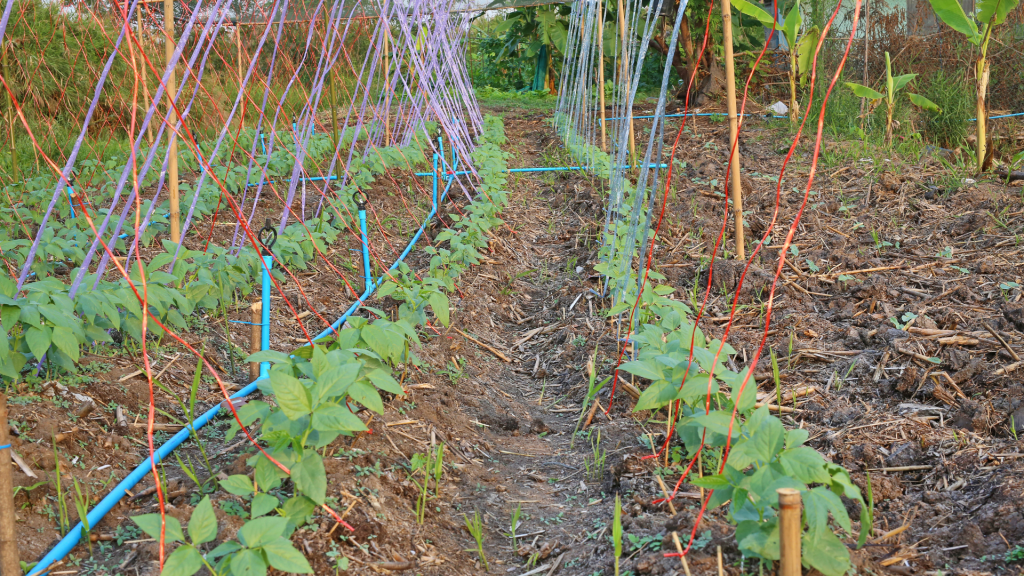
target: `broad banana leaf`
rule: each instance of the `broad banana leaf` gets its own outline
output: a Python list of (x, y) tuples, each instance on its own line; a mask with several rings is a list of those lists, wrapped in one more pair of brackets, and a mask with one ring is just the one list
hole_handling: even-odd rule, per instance
[(745, 15), (756, 19), (765, 27), (770, 29), (775, 26), (775, 21), (772, 15), (759, 6), (745, 0), (732, 0), (732, 5), (736, 10)]
[[(931, 5), (935, 13), (944, 23), (960, 33), (965, 35), (968, 41), (976, 45), (980, 43), (981, 37), (976, 23), (967, 16), (958, 0), (930, 0)], [(1008, 2), (1011, 0), (983, 0), (984, 5), (991, 2)]]
[(908, 93), (910, 99), (912, 103), (924, 109), (939, 113), (942, 111), (937, 104), (925, 97), (914, 93)]
[(805, 84), (812, 65), (814, 50), (818, 43), (820, 34), (819, 30), (816, 26), (807, 30), (806, 32), (796, 45), (798, 69), (801, 81), (801, 86)]
[(802, 18), (799, 6), (799, 1), (797, 1), (785, 17), (783, 28), (783, 32), (791, 49), (797, 45), (797, 38), (802, 22)]
[(846, 86), (852, 90), (856, 96), (876, 100), (886, 97), (883, 94), (873, 89), (863, 85), (851, 82), (845, 82)]
[(895, 77), (893, 77), (893, 81), (892, 94), (894, 95), (916, 77), (919, 74), (913, 73), (909, 74), (906, 74)]
[(1001, 24), (1006, 20), (1008, 15), (1018, 4), (1020, 0), (981, 0), (978, 4), (978, 21), (987, 24), (991, 19), (993, 26)]

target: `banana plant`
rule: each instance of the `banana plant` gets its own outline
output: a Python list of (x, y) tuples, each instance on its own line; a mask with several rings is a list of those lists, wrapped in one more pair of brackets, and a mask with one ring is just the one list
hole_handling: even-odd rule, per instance
[(1020, 0), (979, 0), (975, 5), (975, 12), (969, 18), (958, 0), (929, 0), (935, 13), (946, 25), (964, 35), (968, 41), (980, 49), (976, 67), (977, 88), (976, 93), (977, 119), (977, 165), (979, 173), (984, 169), (986, 154), (986, 124), (987, 120), (985, 101), (990, 72), (987, 51), (993, 29), (1007, 20), (1007, 16), (1016, 8)]
[[(886, 133), (885, 138), (886, 144), (891, 144), (893, 133), (893, 114), (898, 93), (918, 75), (914, 73), (906, 74), (894, 77), (892, 74), (890, 54), (886, 51), (886, 94), (881, 93), (867, 86), (851, 82), (846, 82), (847, 86), (859, 97), (870, 99), (873, 103), (884, 99), (886, 106)], [(933, 102), (925, 97), (918, 94), (907, 92), (912, 103), (924, 109), (940, 113), (939, 107)]]
[[(810, 28), (800, 37), (800, 31), (802, 23), (799, 0), (793, 5), (784, 19), (781, 30), (785, 37), (789, 47), (790, 63), (788, 74), (790, 89), (790, 102), (789, 109), (790, 119), (793, 124), (797, 122), (799, 115), (796, 84), (799, 78), (802, 86), (810, 69), (813, 53), (813, 49), (818, 42), (820, 32), (816, 26)], [(755, 18), (764, 26), (770, 29), (776, 26), (774, 17), (758, 5), (745, 0), (733, 0), (731, 5), (744, 15)]]

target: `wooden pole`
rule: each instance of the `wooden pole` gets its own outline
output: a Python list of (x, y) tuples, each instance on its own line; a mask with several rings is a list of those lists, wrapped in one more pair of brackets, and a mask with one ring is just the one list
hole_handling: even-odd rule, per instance
[(608, 150), (607, 145), (606, 116), (604, 86), (605, 85), (604, 68), (603, 32), (604, 28), (604, 2), (601, 0), (598, 4), (599, 15), (598, 38), (598, 79), (599, 83), (598, 88), (601, 123), (601, 147), (602, 151), (607, 153)]
[[(150, 95), (148, 89), (148, 81), (147, 66), (143, 57), (142, 62), (140, 78), (143, 87), (144, 99), (147, 110), (151, 102)], [(143, 23), (142, 14), (145, 4), (140, 3), (136, 10), (137, 14), (137, 24), (138, 30), (137, 34), (138, 42), (141, 51), (144, 51), (143, 36)], [(147, 140), (150, 147), (154, 145), (153, 123), (152, 119), (147, 126)]]
[(780, 563), (779, 576), (801, 576), (801, 496), (799, 490), (788, 488), (781, 488), (777, 490), (779, 500), (780, 510)]
[[(262, 302), (254, 302), (251, 307), (251, 331), (250, 354), (254, 354), (261, 351), (261, 335), (262, 313)], [(260, 366), (260, 362), (250, 362), (249, 370), (250, 382), (259, 378)]]
[[(174, 111), (174, 101), (176, 90), (176, 78), (175, 69), (171, 68), (167, 83), (167, 98), (170, 126), (168, 132), (168, 175), (167, 180), (170, 205), (170, 230), (172, 243), (180, 243), (180, 208), (178, 170), (178, 149), (176, 135), (173, 129), (176, 118)], [(174, 38), (174, 0), (164, 0), (165, 56), (169, 67), (176, 47), (176, 42)]]
[[(15, 112), (13, 102), (9, 91), (5, 88), (4, 95), (5, 95), (10, 147), (12, 175), (15, 182), (19, 179), (18, 157), (17, 154), (15, 136)], [(2, 64), (2, 73), (9, 89), (13, 83), (8, 73), (8, 53), (9, 44), (5, 43), (0, 47), (2, 51), (2, 60), (0, 60), (0, 64)]]
[[(21, 576), (19, 549), (16, 534), (16, 517), (14, 501), (14, 491), (11, 473), (11, 447), (0, 449), (0, 575), (5, 576)], [(10, 444), (6, 395), (0, 392), (0, 446)]]
[[(626, 102), (629, 103), (630, 86), (629, 69), (628, 43), (626, 38), (625, 17), (625, 12), (623, 6), (623, 0), (618, 0), (618, 19), (620, 35), (623, 51), (622, 71), (626, 95)], [(626, 111), (629, 123), (629, 145), (632, 164), (636, 164), (636, 150), (634, 124), (632, 106), (629, 106)]]
[(730, 128), (730, 151), (734, 150), (731, 156), (730, 195), (733, 205), (736, 248), (736, 259), (745, 259), (742, 205), (742, 190), (740, 182), (740, 157), (737, 143), (738, 133), (738, 124), (735, 88), (735, 75), (731, 18), (731, 5), (730, 0), (722, 0), (723, 32), (724, 55), (726, 71), (727, 108)]

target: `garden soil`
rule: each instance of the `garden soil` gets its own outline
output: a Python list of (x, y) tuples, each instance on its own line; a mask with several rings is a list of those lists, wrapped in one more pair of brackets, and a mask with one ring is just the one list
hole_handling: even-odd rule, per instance
[[(629, 386), (620, 383), (613, 401), (603, 388), (597, 413), (581, 412), (591, 361), (599, 380), (612, 373), (618, 353), (615, 325), (605, 317), (599, 276), (593, 270), (604, 222), (605, 188), (583, 174), (516, 174), (509, 179), (510, 201), (482, 263), (465, 272), (452, 299), (452, 326), (427, 329), (417, 354), (423, 363), (401, 375), (409, 395), (388, 400), (384, 415), (359, 414), (372, 432), (338, 440), (326, 449), (329, 493), (354, 533), (323, 517), (295, 532), (293, 540), (319, 574), (476, 575), (485, 571), (464, 519), (479, 512), (484, 526), (483, 549), (492, 574), (586, 576), (612, 573), (611, 527), (615, 493), (623, 497), (624, 569), (634, 574), (684, 574), (679, 558), (665, 558), (675, 531), (685, 545), (695, 535), (687, 567), (692, 574), (759, 573), (753, 561), (742, 562), (722, 510), (708, 512), (695, 529), (701, 491), (683, 482), (670, 512), (654, 471), (671, 487), (678, 481), (678, 460), (649, 457), (665, 438), (664, 414), (633, 412)], [(780, 387), (776, 392), (767, 353), (754, 371), (762, 400), (774, 405), (781, 396), (784, 424), (808, 429), (812, 447), (848, 469), (864, 489), (869, 476), (875, 505), (874, 536), (852, 555), (860, 574), (1016, 574), (1007, 552), (1024, 544), (1024, 361), (1024, 310), (1021, 271), (1022, 190), (991, 179), (955, 175), (930, 156), (889, 155), (826, 139), (814, 186), (778, 288), (767, 343), (780, 359)], [(14, 471), (21, 560), (34, 562), (59, 539), (58, 479), (68, 522), (77, 522), (72, 475), (94, 503), (145, 456), (145, 416), (151, 392), (138, 371), (137, 351), (110, 357), (86, 357), (82, 373), (8, 391), (14, 448), (26, 465)], [(711, 292), (701, 329), (721, 338), (743, 264), (720, 256), (709, 279), (707, 262), (722, 225), (726, 124), (700, 120), (683, 135), (654, 262), (681, 301), (699, 301), (710, 280)], [(93, 530), (92, 550), (80, 545), (54, 574), (157, 575), (156, 545), (135, 528), (128, 517), (158, 511), (148, 477)], [(778, 259), (778, 246), (802, 201), (812, 150), (807, 138), (798, 146), (781, 187), (778, 224), (748, 272), (728, 341), (740, 352), (729, 361), (734, 368), (752, 356), (764, 331), (765, 302)], [(748, 121), (742, 142), (747, 237), (756, 241), (765, 233), (776, 207), (776, 182), (791, 137), (785, 129), (758, 119)], [(507, 106), (491, 110), (504, 116), (512, 167), (550, 165), (568, 160), (544, 113)], [(294, 294), (294, 306), (334, 319), (351, 301), (348, 289), (320, 262), (300, 278), (307, 295)], [(254, 449), (243, 439), (223, 440), (230, 421), (222, 416), (201, 431), (214, 474), (245, 474)], [(408, 461), (443, 442), (445, 473), (420, 525), (415, 514), (416, 488), (408, 477)], [(165, 341), (152, 355), (161, 383), (187, 398), (196, 360)], [(169, 480), (167, 513), (185, 521), (200, 493), (175, 458), (162, 465)], [(222, 318), (205, 317), (185, 337), (221, 369), (229, 368)], [(213, 491), (222, 539), (233, 537), (248, 510), (239, 497)], [(272, 347), (283, 350), (298, 346), (303, 331), (275, 299)], [(168, 395), (157, 390), (158, 442), (168, 438), (182, 412)], [(408, 231), (416, 215), (386, 191), (371, 199)], [(198, 446), (190, 441), (176, 452), (204, 478), (209, 474)], [(204, 374), (199, 396), (203, 410), (219, 401), (220, 389)], [(231, 341), (244, 348), (250, 327), (231, 323)], [(407, 236), (382, 223), (377, 231), (398, 244)], [(331, 250), (336, 259), (359, 245), (346, 241)], [(385, 297), (370, 304), (391, 314), (396, 303)], [(244, 384), (246, 367), (236, 362), (236, 387)], [(244, 302), (231, 320), (249, 321)], [(421, 252), (410, 261), (413, 269), (426, 266)], [(510, 516), (521, 510), (513, 541)], [(650, 127), (638, 121), (638, 140)], [(665, 142), (671, 147), (678, 118)]]

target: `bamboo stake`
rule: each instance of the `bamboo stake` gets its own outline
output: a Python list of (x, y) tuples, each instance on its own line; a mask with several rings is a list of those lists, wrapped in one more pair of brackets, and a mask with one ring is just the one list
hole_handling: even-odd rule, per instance
[[(4, 90), (9, 134), (12, 174), (15, 182), (19, 179), (18, 159), (16, 150), (15, 131), (15, 122), (14, 118), (15, 114), (13, 102), (9, 90)], [(5, 43), (0, 48), (2, 51), (2, 59), (0, 59), (0, 64), (2, 64), (2, 73), (6, 83), (10, 86), (12, 82), (8, 73), (8, 53), (9, 44)]]
[[(148, 76), (144, 57), (141, 68), (140, 79), (143, 87), (144, 99), (147, 109), (151, 102), (150, 95), (148, 88)], [(143, 25), (142, 12), (145, 5), (140, 3), (136, 10), (137, 14), (137, 23), (138, 31), (137, 35), (140, 51), (144, 51), (143, 38)], [(147, 142), (151, 148), (155, 141), (153, 133), (153, 124), (151, 121), (147, 126)]]
[(781, 488), (776, 491), (779, 497), (780, 513), (780, 563), (779, 576), (801, 576), (801, 496), (799, 490), (788, 488)]
[(607, 153), (606, 118), (604, 87), (605, 82), (604, 73), (604, 60), (603, 40), (604, 18), (604, 3), (603, 0), (598, 4), (599, 16), (598, 41), (598, 76), (599, 84), (598, 88), (601, 122), (601, 145), (602, 151)]
[(733, 204), (736, 247), (736, 258), (741, 260), (745, 258), (742, 204), (742, 191), (740, 181), (740, 157), (737, 143), (738, 135), (738, 125), (735, 88), (735, 74), (730, 0), (722, 0), (723, 32), (724, 55), (726, 71), (727, 108), (730, 128), (730, 151), (734, 150), (731, 156), (731, 175), (730, 194)]
[[(261, 351), (261, 334), (262, 312), (262, 302), (254, 302), (251, 307), (251, 329), (250, 354), (254, 354)], [(256, 362), (250, 362), (249, 371), (250, 381), (254, 381), (259, 377), (260, 367), (260, 363)]]
[[(625, 98), (627, 105), (629, 102), (629, 96), (631, 92), (628, 67), (629, 66), (628, 45), (626, 37), (625, 18), (625, 13), (622, 0), (618, 0), (618, 19), (623, 58), (622, 63), (622, 71), (625, 89)], [(632, 105), (626, 111), (629, 122), (629, 141), (630, 153), (632, 161), (631, 164), (636, 164), (636, 150), (634, 124)]]
[[(176, 135), (173, 128), (168, 133), (168, 175), (167, 179), (170, 205), (170, 224), (171, 240), (175, 243), (180, 243), (180, 208), (178, 172), (178, 149)], [(174, 0), (164, 0), (165, 56), (169, 67), (176, 47), (174, 37)], [(174, 101), (176, 90), (176, 79), (175, 70), (172, 66), (168, 75), (167, 90), (167, 96), (169, 120), (173, 127), (175, 123)]]
[[(14, 501), (14, 492), (11, 474), (11, 447), (0, 449), (0, 573), (4, 576), (21, 576), (19, 549), (16, 534), (16, 517)], [(0, 446), (10, 444), (6, 395), (0, 392)]]

